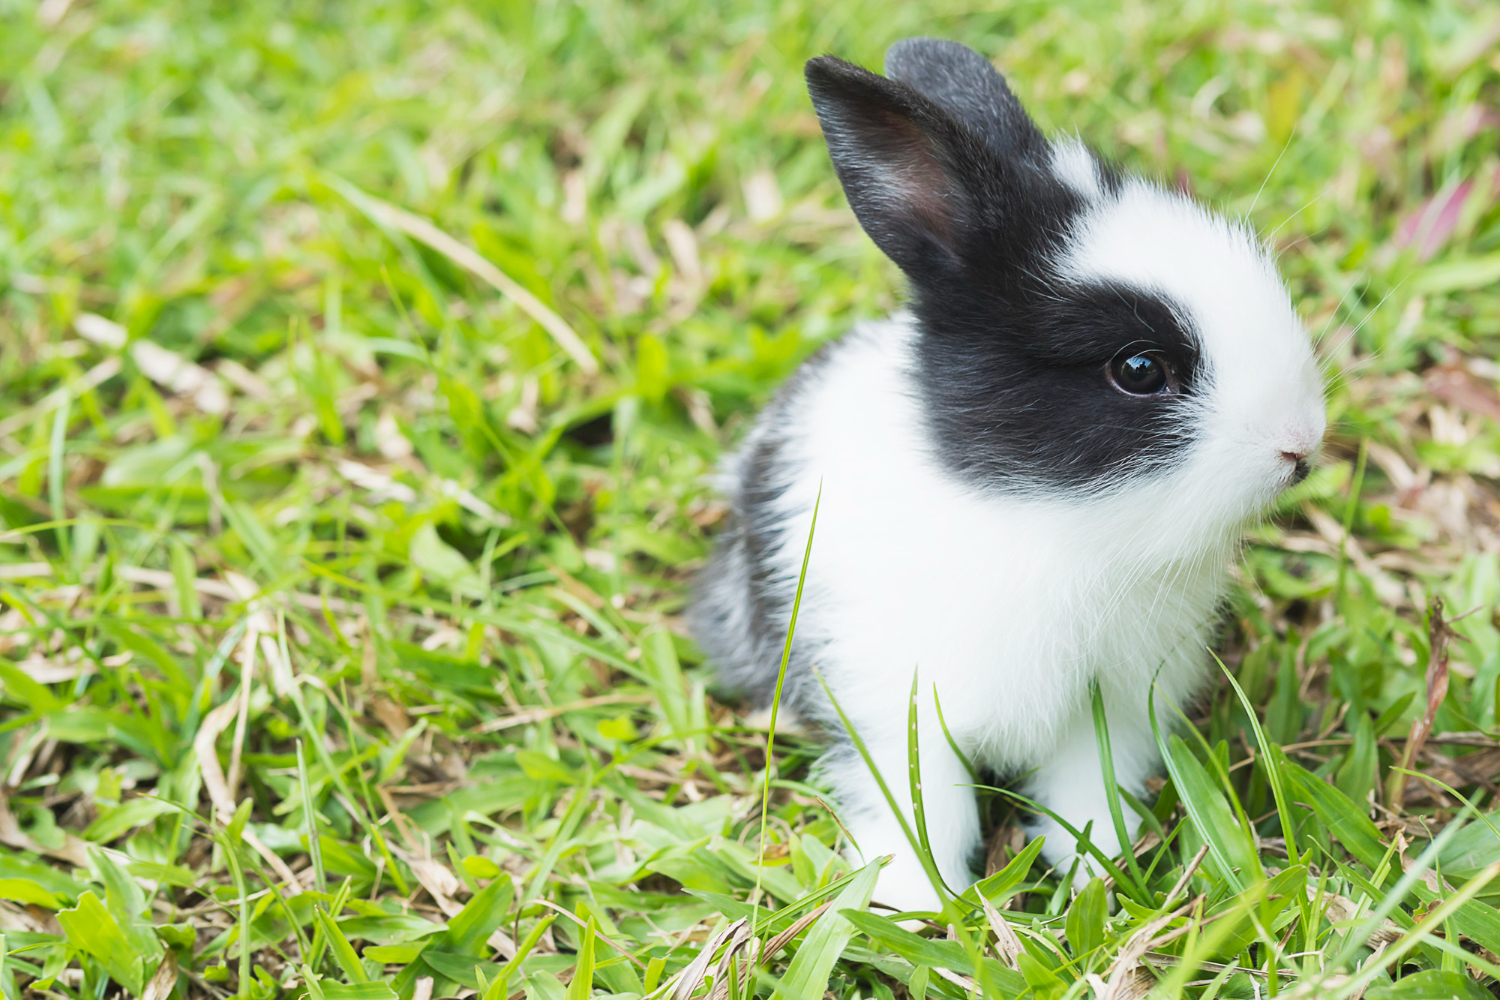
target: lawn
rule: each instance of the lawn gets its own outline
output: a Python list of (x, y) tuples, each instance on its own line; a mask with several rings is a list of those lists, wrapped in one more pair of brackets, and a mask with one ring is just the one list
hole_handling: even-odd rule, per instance
[[(1249, 4), (881, 3), (506, 0), (486, 5), (0, 0), (0, 992), (81, 1000), (308, 996), (314, 1000), (620, 996), (953, 997), (1257, 997), (1492, 997), (1500, 972), (1500, 496), (1500, 11), (1461, 0)], [(818, 345), (901, 301), (898, 276), (857, 228), (838, 189), (801, 81), (803, 60), (829, 50), (877, 68), (886, 45), (912, 33), (954, 37), (995, 58), (1041, 122), (1248, 219), (1271, 240), (1328, 372), (1330, 429), (1320, 465), (1249, 538), (1218, 653), (1228, 668), (1211, 701), (1165, 736), (1169, 765), (1136, 858), (1078, 894), (1021, 847), (1013, 800), (990, 794), (988, 881), (920, 935), (869, 904), (875, 868), (842, 858), (839, 821), (809, 775), (817, 740), (784, 731), (774, 745), (714, 683), (680, 621), (691, 580), (725, 514), (710, 473), (778, 384)]]

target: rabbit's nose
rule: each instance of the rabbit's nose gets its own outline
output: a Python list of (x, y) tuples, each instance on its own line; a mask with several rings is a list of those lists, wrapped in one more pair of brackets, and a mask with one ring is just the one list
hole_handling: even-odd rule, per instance
[(1282, 451), (1280, 456), (1291, 464), (1291, 479), (1289, 485), (1296, 485), (1306, 479), (1310, 472), (1310, 464), (1307, 460), (1307, 452)]
[(1317, 451), (1322, 437), (1325, 424), (1320, 414), (1317, 418), (1307, 417), (1286, 422), (1272, 438), (1272, 442), (1283, 459), (1292, 464), (1305, 464), (1311, 455)]

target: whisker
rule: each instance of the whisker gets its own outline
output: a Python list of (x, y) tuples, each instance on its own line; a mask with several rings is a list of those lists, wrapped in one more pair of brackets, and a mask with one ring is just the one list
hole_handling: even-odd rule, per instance
[(1359, 332), (1385, 303), (1404, 283), (1404, 278), (1387, 292), (1377, 304), (1368, 311), (1366, 315), (1343, 339), (1333, 346), (1331, 350), (1335, 353), (1339, 349)]
[(1252, 214), (1264, 189), (1273, 175), (1277, 167), (1286, 153), (1295, 137), (1297, 125), (1294, 121), (1292, 129), (1283, 148), (1271, 167), (1257, 192), (1247, 213), (1247, 217)]
[(1329, 386), (1330, 390), (1343, 387), (1351, 382), (1351, 376), (1359, 373), (1360, 368), (1373, 368), (1375, 363), (1384, 356), (1384, 350), (1376, 350), (1352, 363), (1344, 369), (1334, 373)]
[(1269, 235), (1263, 238), (1268, 242), (1273, 241), (1277, 233), (1305, 210), (1320, 200), (1328, 193), (1328, 189), (1326, 189), (1315, 196), (1295, 212), (1290, 215), (1279, 224)]
[(1343, 294), (1330, 315), (1324, 326), (1315, 339), (1316, 342), (1321, 342), (1330, 327), (1337, 317), (1349, 295), (1354, 290), (1358, 283), (1356, 282), (1351, 282)]

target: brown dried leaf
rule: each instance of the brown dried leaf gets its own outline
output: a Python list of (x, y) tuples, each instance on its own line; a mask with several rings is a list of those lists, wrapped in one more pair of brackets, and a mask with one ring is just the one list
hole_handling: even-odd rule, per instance
[(723, 927), (703, 948), (694, 959), (692, 963), (674, 978), (675, 984), (670, 1000), (688, 1000), (702, 983), (714, 955), (724, 941), (748, 928), (748, 922), (742, 918)]
[(1007, 863), (1025, 847), (1025, 831), (1020, 827), (1012, 823), (996, 828), (986, 848), (985, 871), (985, 878), (1004, 868)]
[[(0, 932), (47, 933), (60, 933), (60, 927), (49, 927), (47, 921), (41, 920), (33, 911), (4, 900), (0, 900)], [(55, 920), (50, 922), (55, 924)]]
[(146, 985), (141, 995), (141, 1000), (167, 1000), (175, 989), (178, 977), (178, 965), (174, 954), (169, 948), (165, 953), (156, 971)]
[(46, 855), (66, 861), (78, 867), (87, 867), (89, 862), (88, 844), (71, 833), (64, 831), (65, 842), (61, 848), (49, 848), (37, 842), (22, 830), (10, 808), (8, 795), (0, 790), (0, 843), (19, 849)]
[(800, 918), (770, 941), (762, 957), (763, 961), (771, 958), (826, 911), (832, 904), (831, 900)]
[[(1338, 923), (1353, 920), (1359, 912), (1358, 904), (1346, 897), (1330, 892), (1323, 895), (1324, 913), (1331, 922)], [(1371, 946), (1388, 944), (1400, 937), (1403, 932), (1401, 928), (1390, 920), (1385, 920), (1369, 939)]]
[(1017, 969), (1017, 957), (1024, 948), (1014, 930), (988, 899), (981, 895), (981, 902), (991, 927), (996, 935), (995, 951), (1000, 961), (1008, 968)]
[(1493, 421), (1500, 422), (1500, 393), (1493, 384), (1476, 376), (1461, 364), (1448, 364), (1433, 368), (1426, 373), (1424, 381), (1427, 392), (1436, 399), (1465, 412), (1485, 417)]
[(1477, 783), (1491, 783), (1500, 773), (1500, 747), (1489, 747), (1463, 757), (1453, 758), (1429, 752), (1427, 757), (1434, 765), (1426, 769), (1425, 773), (1438, 780), (1455, 787)]
[[(205, 716), (194, 739), (193, 746), (203, 784), (210, 797), (216, 816), (221, 823), (228, 823), (235, 811), (235, 803), (228, 783), (217, 757), (215, 745), (218, 738), (239, 713), (239, 699), (232, 698), (217, 706)], [(259, 854), (285, 883), (290, 894), (296, 895), (302, 891), (301, 883), (283, 860), (266, 846), (250, 829), (246, 828), (241, 835), (246, 843)]]
[(382, 696), (376, 696), (372, 703), (372, 712), (379, 721), (393, 737), (400, 738), (411, 726), (410, 720), (403, 708), (389, 698)]
[(1105, 982), (1097, 973), (1088, 973), (1085, 978), (1093, 990), (1094, 996), (1101, 1000), (1140, 1000), (1148, 995), (1158, 981), (1145, 967), (1137, 966), (1112, 985)]

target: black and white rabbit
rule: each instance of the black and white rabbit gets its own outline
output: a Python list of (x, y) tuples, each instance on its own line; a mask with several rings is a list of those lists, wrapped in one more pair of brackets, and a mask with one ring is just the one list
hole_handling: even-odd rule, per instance
[[(819, 486), (822, 500), (783, 702), (842, 733), (812, 669), (819, 669), (910, 816), (906, 724), (913, 669), (921, 668), (919, 732), (926, 822), (938, 871), (955, 891), (969, 884), (981, 833), (971, 779), (942, 732), (932, 703), (934, 685), (949, 732), (972, 763), (1025, 778), (1026, 791), (1111, 855), (1121, 852), (1102, 779), (1088, 690), (1097, 679), (1104, 695), (1119, 783), (1136, 794), (1159, 761), (1146, 709), (1153, 679), (1160, 704), (1189, 702), (1207, 677), (1209, 644), (1243, 525), (1306, 472), (1326, 426), (1321, 380), (1310, 342), (1265, 249), (1247, 228), (1215, 216), (1183, 196), (1121, 172), (1072, 139), (1048, 142), (987, 59), (956, 43), (917, 37), (889, 49), (885, 78), (830, 56), (809, 61), (806, 80), (840, 180), (861, 226), (910, 279), (910, 310), (857, 328), (806, 363), (763, 414), (726, 469), (733, 519), (701, 580), (691, 622), (725, 683), (769, 704)], [(863, 857), (893, 854), (875, 898), (904, 909), (933, 909), (937, 896), (862, 760), (842, 741), (824, 759), (827, 776)], [(1077, 845), (1054, 821), (1039, 821), (1048, 860), (1067, 866)]]

